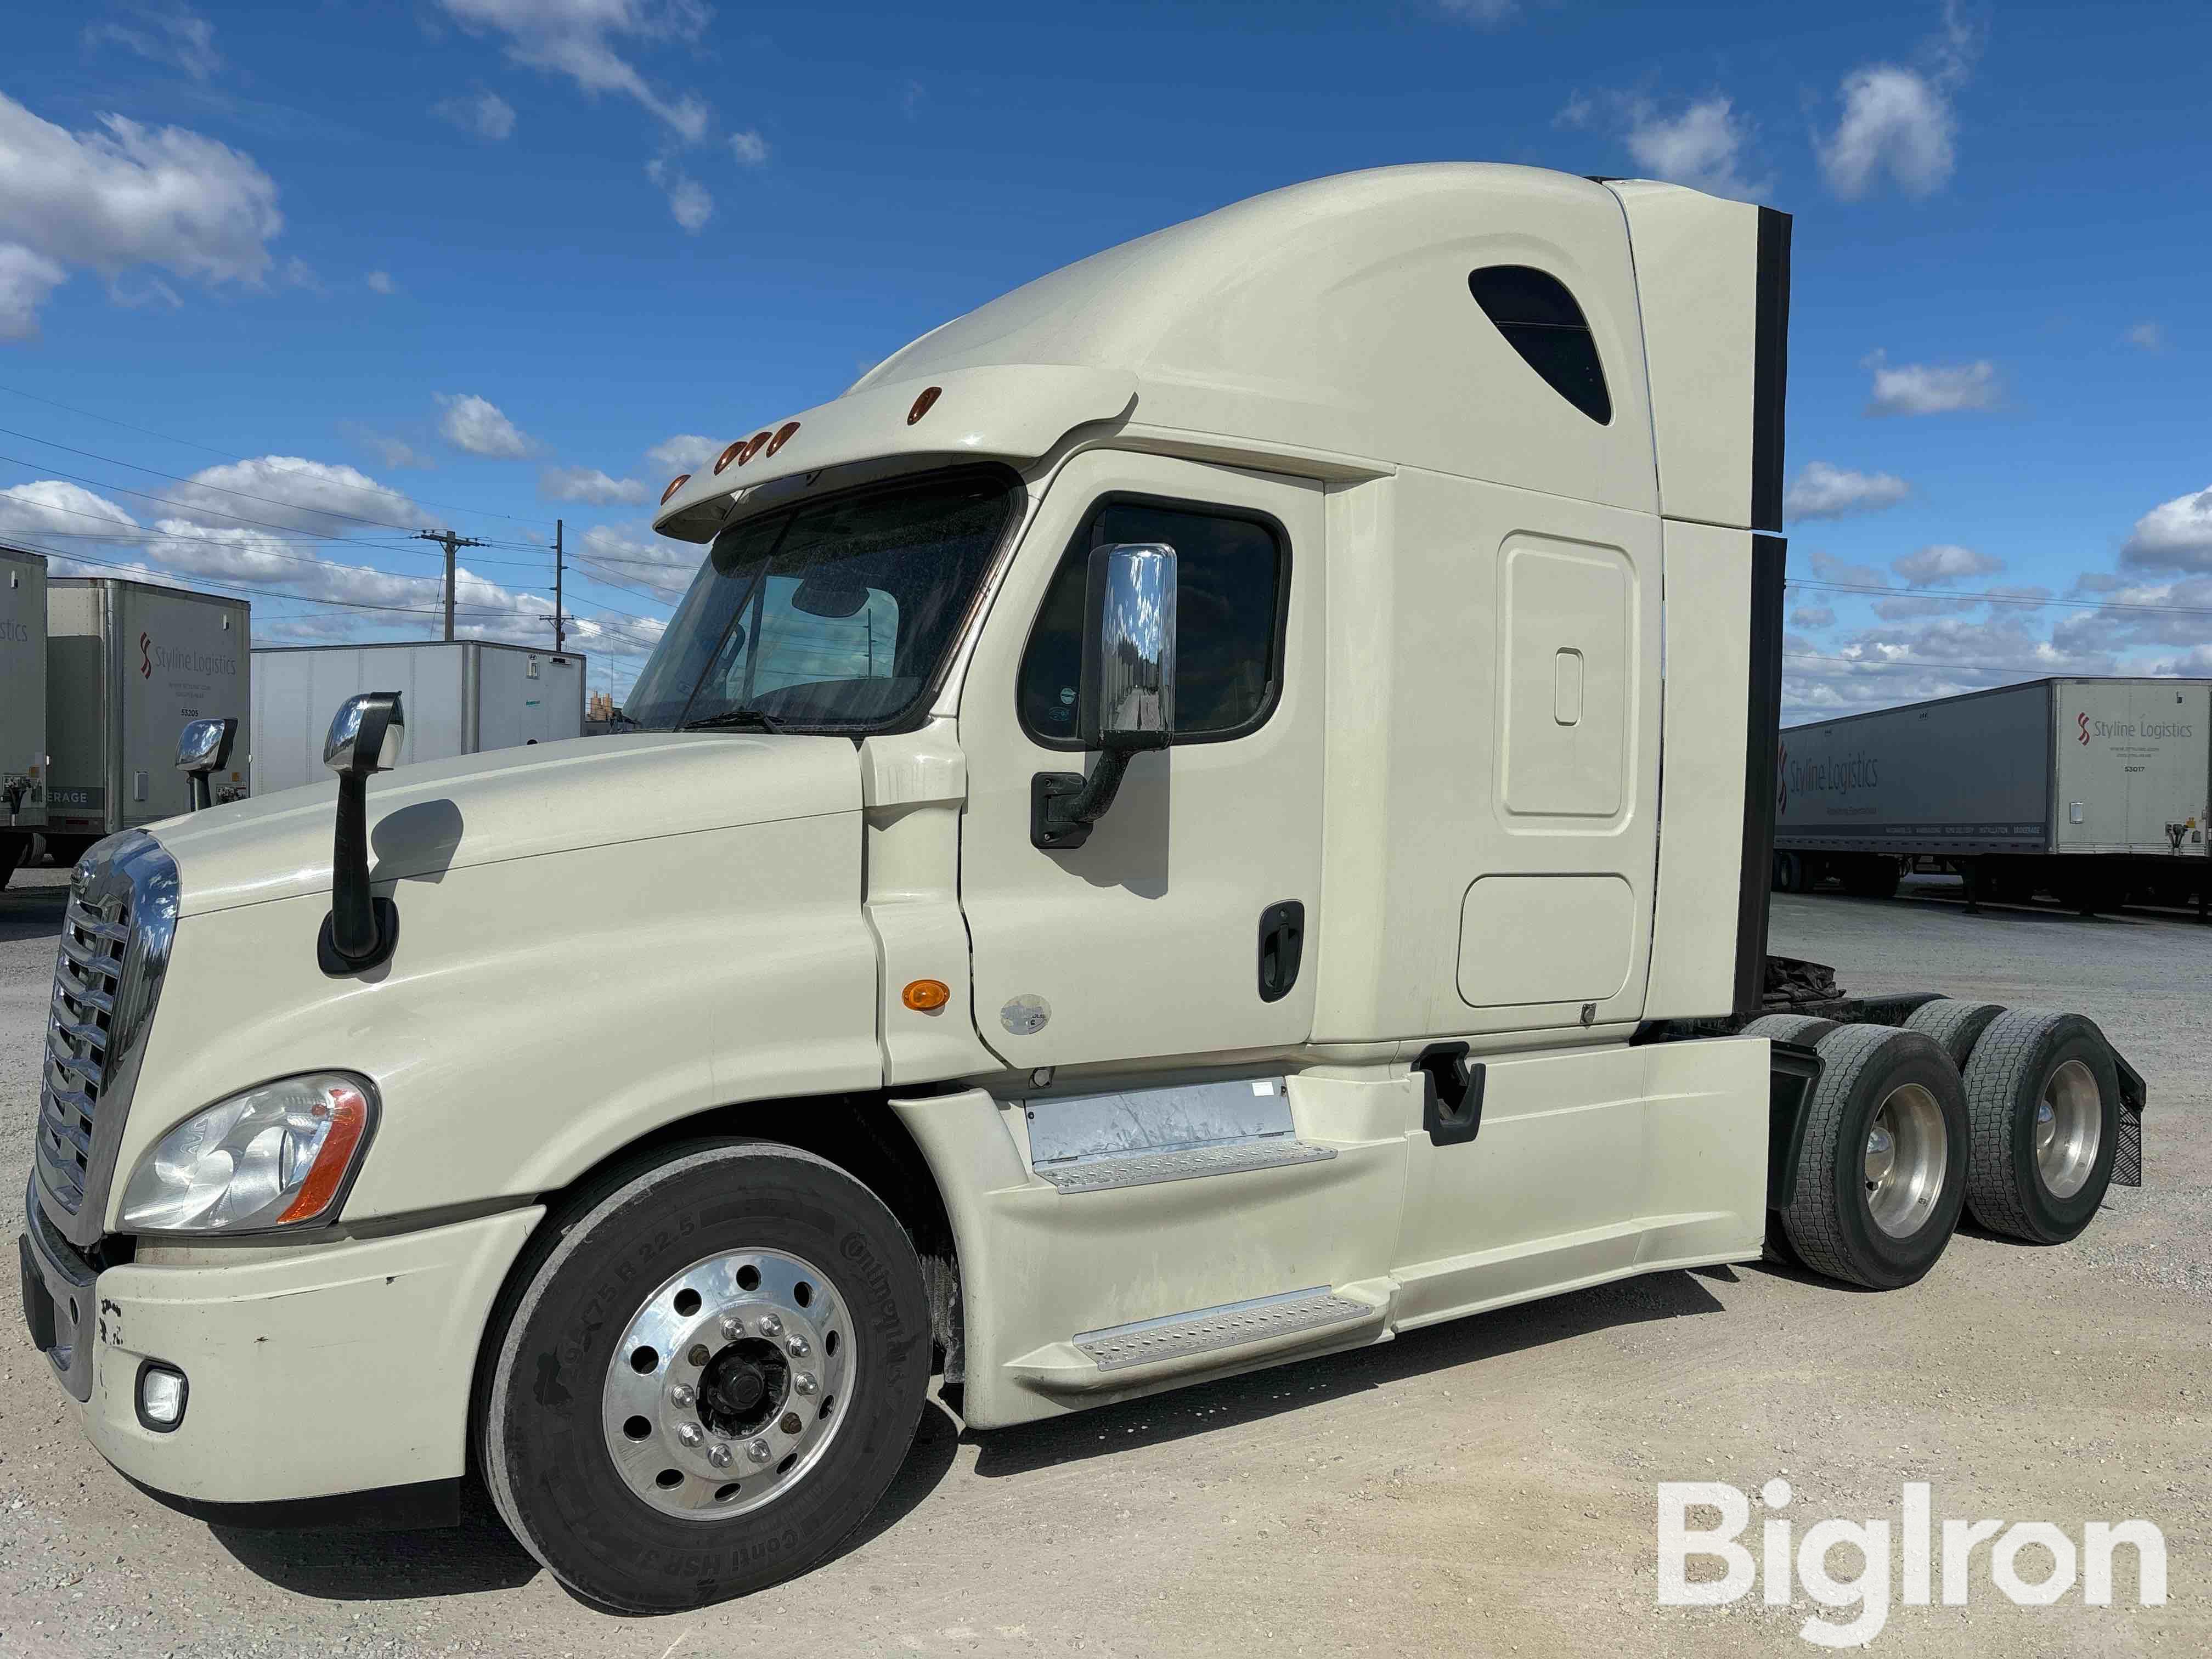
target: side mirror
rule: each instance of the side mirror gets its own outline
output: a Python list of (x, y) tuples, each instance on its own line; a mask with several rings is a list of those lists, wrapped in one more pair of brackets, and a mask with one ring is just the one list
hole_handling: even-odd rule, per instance
[(1174, 730), (1177, 561), (1174, 549), (1159, 544), (1127, 544), (1098, 548), (1089, 556), (1080, 686), (1079, 732), (1085, 746), (1101, 751), (1091, 774), (1040, 773), (1032, 779), (1032, 844), (1047, 850), (1070, 850), (1085, 844), (1091, 825), (1111, 808), (1133, 754), (1168, 746)]
[(331, 723), (325, 746), (325, 763), (337, 774), (339, 787), (335, 828), (331, 906), (318, 939), (318, 963), (326, 975), (337, 978), (363, 973), (388, 959), (396, 944), (398, 913), (390, 898), (373, 898), (370, 883), (365, 799), (367, 777), (396, 765), (404, 724), (400, 692), (362, 693), (343, 702)]
[(210, 775), (227, 765), (239, 723), (234, 717), (195, 720), (184, 725), (179, 736), (177, 767), (190, 778), (192, 811), (203, 811), (211, 805)]
[(396, 767), (404, 723), (400, 692), (363, 693), (348, 699), (341, 705), (328, 731), (324, 750), (325, 764), (342, 776), (362, 776)]
[(1177, 578), (1177, 557), (1173, 549), (1161, 544), (1121, 544), (1097, 549), (1089, 557), (1081, 681), (1081, 736), (1087, 749), (1132, 751), (1167, 747), (1173, 729)]

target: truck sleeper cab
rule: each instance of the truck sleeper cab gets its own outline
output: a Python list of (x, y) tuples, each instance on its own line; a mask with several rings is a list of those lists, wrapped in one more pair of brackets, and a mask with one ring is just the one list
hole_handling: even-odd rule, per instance
[[(686, 1607), (776, 1583), (835, 1552), (893, 1478), (936, 1370), (978, 1430), (1053, 1416), (1638, 1272), (1758, 1258), (1772, 1236), (1853, 1283), (1908, 1284), (1932, 1266), (1961, 1212), (2049, 1242), (2073, 1237), (2100, 1202), (2142, 1098), (2087, 1021), (1907, 999), (1762, 1015), (1778, 674), (1780, 431), (1788, 220), (1668, 185), (1449, 164), (1362, 173), (1282, 190), (1094, 256), (923, 336), (833, 402), (760, 427), (664, 496), (657, 527), (705, 549), (702, 568), (625, 705), (636, 732), (367, 774), (386, 762), (396, 698), (349, 701), (332, 733), (341, 782), (219, 807), (101, 844), (76, 872), (62, 951), (24, 1262), (30, 1320), (102, 1453), (137, 1482), (202, 1508), (485, 1483), (515, 1535), (577, 1595), (624, 1611)], [(364, 952), (319, 951), (368, 888), (380, 905)]]

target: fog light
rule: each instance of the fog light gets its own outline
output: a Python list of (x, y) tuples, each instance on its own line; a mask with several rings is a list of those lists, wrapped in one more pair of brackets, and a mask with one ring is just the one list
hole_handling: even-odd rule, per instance
[(171, 1367), (149, 1361), (142, 1364), (137, 1382), (137, 1412), (142, 1425), (158, 1433), (173, 1431), (182, 1420), (187, 1403), (188, 1384), (185, 1375)]

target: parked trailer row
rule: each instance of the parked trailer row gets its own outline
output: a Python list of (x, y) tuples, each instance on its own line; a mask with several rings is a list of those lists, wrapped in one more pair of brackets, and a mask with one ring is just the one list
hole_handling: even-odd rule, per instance
[(2207, 825), (2212, 815), (2212, 680), (2056, 678), (1792, 727), (1780, 735), (1773, 884), (1784, 890), (1807, 890), (1832, 879), (1856, 896), (1887, 896), (1908, 867), (1936, 865), (1960, 872), (1978, 897), (2023, 901), (2044, 891), (2084, 910), (2115, 908), (2126, 901), (2187, 905), (2207, 894)]

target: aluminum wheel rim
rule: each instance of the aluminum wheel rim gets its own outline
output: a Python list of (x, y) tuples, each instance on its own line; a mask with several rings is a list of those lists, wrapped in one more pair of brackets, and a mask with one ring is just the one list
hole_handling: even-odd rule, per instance
[(1864, 1188), (1870, 1214), (1876, 1226), (1890, 1237), (1908, 1238), (1923, 1227), (1941, 1197), (1948, 1167), (1948, 1137), (1940, 1107), (1930, 1092), (1920, 1085), (1904, 1085), (1883, 1098), (1870, 1125), (1864, 1157)]
[(791, 1491), (816, 1468), (842, 1425), (856, 1360), (851, 1322), (829, 1279), (803, 1258), (775, 1250), (731, 1252), (702, 1260), (664, 1283), (629, 1321), (609, 1364), (603, 1395), (603, 1430), (617, 1473), (635, 1495), (660, 1512), (690, 1521), (712, 1522), (749, 1512)]
[(2101, 1098), (2095, 1078), (2085, 1063), (2070, 1059), (2056, 1067), (2046, 1082), (2037, 1107), (2035, 1147), (2039, 1176), (2045, 1188), (2055, 1198), (2066, 1199), (2078, 1193), (2087, 1182), (2100, 1151), (2102, 1121)]

